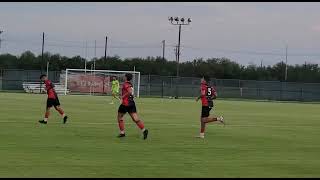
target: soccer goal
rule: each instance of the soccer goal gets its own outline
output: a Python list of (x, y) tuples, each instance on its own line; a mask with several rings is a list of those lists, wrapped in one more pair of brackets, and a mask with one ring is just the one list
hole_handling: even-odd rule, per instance
[(120, 87), (119, 91), (121, 94), (121, 86), (124, 81), (124, 75), (127, 73), (132, 73), (133, 77), (132, 81), (134, 96), (139, 97), (140, 93), (140, 72), (134, 71), (126, 71), (104, 70), (100, 70), (78, 69), (67, 69), (61, 73), (60, 78), (60, 82), (65, 85), (65, 95), (70, 94), (77, 94), (100, 95), (111, 95), (111, 85), (112, 77), (116, 77), (120, 83)]

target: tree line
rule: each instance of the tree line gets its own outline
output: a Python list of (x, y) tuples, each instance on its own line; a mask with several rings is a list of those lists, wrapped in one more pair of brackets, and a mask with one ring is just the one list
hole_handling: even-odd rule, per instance
[[(244, 66), (227, 58), (214, 58), (204, 59), (201, 58), (191, 61), (179, 63), (179, 75), (186, 77), (199, 77), (203, 75), (207, 75), (211, 77), (222, 79), (262, 80), (271, 80), (284, 81), (285, 77), (285, 63), (280, 62), (271, 66), (260, 66), (254, 65)], [(49, 71), (59, 71), (64, 70), (67, 68), (84, 69), (85, 59), (80, 56), (68, 57), (57, 54), (52, 54), (48, 52), (44, 53), (43, 57), (40, 55), (36, 55), (29, 51), (27, 51), (18, 56), (7, 54), (0, 54), (0, 69), (14, 69), (37, 70), (41, 70), (45, 73), (47, 61), (50, 61)], [(121, 58), (118, 56), (109, 56), (105, 59), (104, 57), (99, 58), (95, 58), (96, 69), (123, 70), (128, 70), (132, 71), (135, 67), (136, 71), (140, 71), (144, 75), (148, 74), (152, 75), (175, 76), (176, 72), (177, 63), (173, 61), (169, 61), (161, 57), (131, 58)], [(309, 64), (297, 65), (288, 65), (287, 70), (287, 81), (296, 82), (320, 82), (320, 67), (316, 64)], [(87, 69), (90, 69), (93, 63), (93, 59), (87, 62)]]

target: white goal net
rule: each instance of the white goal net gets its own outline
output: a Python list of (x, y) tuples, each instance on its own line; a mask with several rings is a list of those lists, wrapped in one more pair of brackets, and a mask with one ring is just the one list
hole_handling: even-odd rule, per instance
[(139, 98), (140, 84), (140, 72), (134, 71), (125, 71), (103, 70), (99, 70), (71, 69), (67, 69), (61, 73), (60, 78), (60, 82), (65, 85), (65, 95), (70, 94), (77, 94), (100, 95), (111, 95), (111, 86), (112, 77), (116, 77), (120, 83), (119, 93), (121, 93), (121, 86), (124, 81), (124, 76), (126, 73), (130, 73), (134, 76), (132, 80), (134, 95)]

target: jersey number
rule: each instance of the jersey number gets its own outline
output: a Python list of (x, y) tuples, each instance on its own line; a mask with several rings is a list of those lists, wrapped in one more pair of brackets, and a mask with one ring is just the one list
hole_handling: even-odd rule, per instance
[(207, 89), (207, 95), (210, 96), (212, 95), (212, 90), (209, 86)]

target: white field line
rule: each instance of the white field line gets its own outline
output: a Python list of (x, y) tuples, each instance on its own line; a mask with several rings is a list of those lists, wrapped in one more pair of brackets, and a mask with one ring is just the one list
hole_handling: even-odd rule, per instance
[[(313, 125), (291, 125), (287, 126), (281, 125), (256, 125), (250, 124), (238, 125), (226, 124), (225, 128), (226, 127), (241, 127), (245, 128), (250, 127), (254, 127), (273, 128), (284, 128), (303, 127), (316, 127)], [(167, 126), (178, 126), (193, 127), (197, 127), (200, 125), (188, 124), (179, 124), (167, 123), (169, 124), (161, 123), (150, 123), (146, 122), (146, 124), (152, 125)], [(76, 122), (69, 121), (67, 124), (74, 125), (119, 125), (116, 123), (94, 123)], [(22, 122), (16, 121), (0, 121), (0, 123), (5, 123), (22, 124), (20, 123), (27, 124), (33, 124), (32, 122), (20, 121)], [(51, 124), (62, 124), (62, 122), (58, 122), (54, 120), (51, 122), (52, 121), (48, 121), (48, 125)], [(134, 123), (130, 122), (126, 122), (126, 124), (132, 125)], [(211, 125), (215, 124), (224, 126), (218, 123), (214, 123)], [(40, 124), (36, 121), (33, 123), (38, 124)]]

